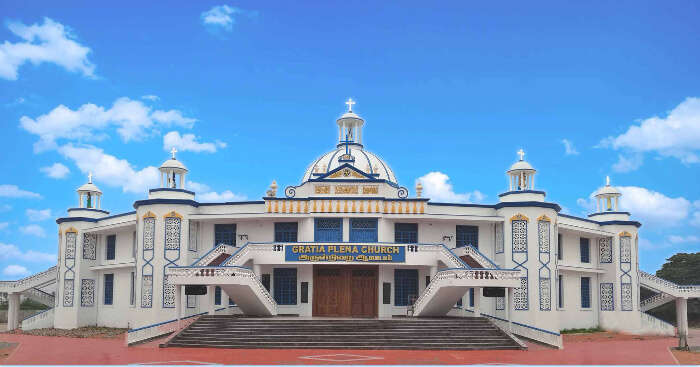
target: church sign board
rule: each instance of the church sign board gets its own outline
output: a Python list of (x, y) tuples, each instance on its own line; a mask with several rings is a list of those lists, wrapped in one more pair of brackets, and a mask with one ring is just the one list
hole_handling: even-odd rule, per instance
[(401, 263), (405, 262), (405, 246), (352, 243), (315, 243), (313, 244), (289, 244), (285, 245), (285, 261), (290, 262), (344, 262), (367, 263)]

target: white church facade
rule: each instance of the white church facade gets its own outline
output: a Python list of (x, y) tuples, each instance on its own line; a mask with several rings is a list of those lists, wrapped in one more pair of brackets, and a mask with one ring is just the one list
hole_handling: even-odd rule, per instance
[(28, 328), (48, 325), (63, 329), (91, 325), (130, 328), (129, 341), (136, 341), (168, 332), (201, 314), (242, 314), (258, 316), (372, 318), (447, 316), (462, 317), (484, 316), (508, 332), (560, 347), (562, 329), (595, 327), (640, 334), (673, 334), (673, 327), (644, 314), (645, 304), (640, 301), (640, 285), (658, 291), (662, 302), (677, 299), (678, 308), (699, 289), (682, 289), (638, 270), (640, 224), (618, 208), (619, 191), (608, 182), (596, 192), (598, 210), (585, 218), (562, 214), (560, 205), (546, 200), (546, 193), (535, 188), (536, 171), (524, 158), (524, 152), (506, 173), (507, 185), (495, 204), (439, 203), (422, 196), (420, 183), (412, 191), (400, 185), (388, 163), (364, 148), (362, 140), (364, 120), (354, 112), (350, 109), (337, 120), (338, 138), (337, 147), (310, 163), (300, 183), (278, 191), (275, 181), (260, 201), (201, 203), (185, 186), (188, 169), (173, 155), (161, 165), (161, 187), (150, 189), (147, 198), (133, 202), (134, 211), (113, 215), (102, 209), (102, 193), (91, 181), (78, 189), (79, 205), (58, 221), (58, 264), (50, 275), (56, 284), (55, 307), (43, 317), (21, 322)]

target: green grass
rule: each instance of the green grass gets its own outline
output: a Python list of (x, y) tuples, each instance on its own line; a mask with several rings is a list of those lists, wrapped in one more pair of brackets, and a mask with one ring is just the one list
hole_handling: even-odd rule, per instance
[(564, 329), (559, 332), (562, 334), (569, 334), (590, 333), (601, 332), (605, 331), (605, 330), (599, 327), (594, 327), (596, 328), (589, 328), (569, 329)]

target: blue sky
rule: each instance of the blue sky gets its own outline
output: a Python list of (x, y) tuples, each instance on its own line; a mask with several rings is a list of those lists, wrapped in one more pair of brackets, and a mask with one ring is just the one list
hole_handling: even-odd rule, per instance
[(308, 163), (336, 144), (335, 120), (344, 110), (347, 97), (357, 100), (355, 110), (366, 119), (364, 138), (366, 148), (379, 154), (392, 166), (401, 184), (412, 189), (420, 178), (433, 200), (496, 203), (497, 194), (506, 190), (505, 170), (517, 159), (516, 150), (525, 149), (526, 159), (538, 169), (536, 185), (573, 215), (590, 213), (590, 193), (603, 184), (606, 174), (623, 190), (623, 205), (642, 223), (640, 268), (654, 272), (668, 256), (679, 251), (696, 252), (700, 243), (700, 94), (699, 3), (691, 1), (661, 2), (638, 1), (570, 3), (556, 2), (445, 2), (430, 8), (423, 2), (315, 2), (203, 1), (174, 3), (122, 2), (97, 6), (87, 2), (1, 1), (0, 6), (0, 119), (2, 123), (0, 171), (0, 278), (12, 279), (50, 266), (56, 257), (55, 219), (77, 204), (76, 190), (91, 169), (104, 194), (102, 207), (116, 213), (132, 210), (132, 201), (144, 198), (171, 146), (176, 145), (200, 199), (212, 201), (260, 198), (274, 178), (282, 187), (298, 183)]

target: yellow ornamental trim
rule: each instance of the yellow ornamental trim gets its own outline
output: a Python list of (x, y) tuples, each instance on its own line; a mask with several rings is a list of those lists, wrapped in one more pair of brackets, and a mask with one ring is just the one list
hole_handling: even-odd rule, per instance
[(71, 227), (69, 228), (64, 232), (67, 233), (78, 233), (77, 229), (73, 228), (75, 227)]
[(619, 235), (621, 237), (632, 237), (632, 234), (626, 231), (622, 231), (624, 232), (620, 232)]
[(548, 216), (544, 215), (542, 215), (536, 219), (539, 221), (544, 221), (551, 222), (551, 220)]
[(171, 217), (176, 217), (180, 219), (181, 219), (184, 217), (178, 213), (174, 211), (171, 211), (171, 212), (164, 215), (164, 218)]
[(511, 222), (512, 221), (520, 220), (529, 221), (529, 218), (524, 215), (520, 214), (517, 214), (510, 218)]
[(145, 219), (146, 218), (156, 218), (156, 215), (150, 211), (148, 211), (148, 212), (144, 214), (143, 218)]

